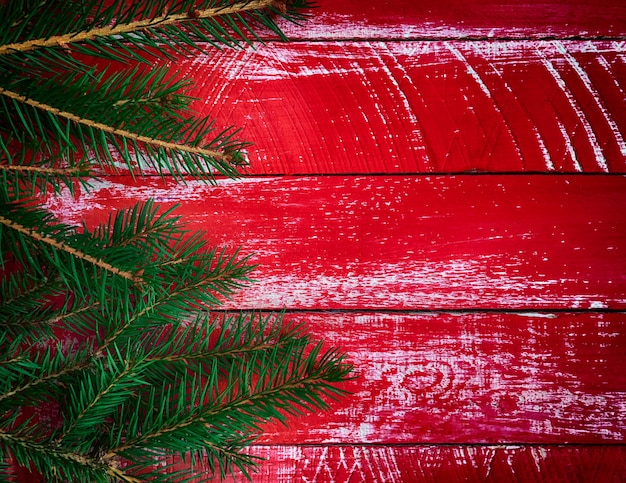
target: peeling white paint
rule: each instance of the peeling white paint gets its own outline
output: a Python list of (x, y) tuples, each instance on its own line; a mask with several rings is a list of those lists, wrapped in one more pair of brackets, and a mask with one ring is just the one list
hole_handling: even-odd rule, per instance
[[(553, 62), (548, 56), (546, 52), (538, 48), (537, 52), (542, 63), (551, 75), (563, 94), (565, 95), (569, 102), (571, 107), (576, 114), (578, 119), (584, 128), (595, 156), (596, 161), (603, 171), (609, 172), (607, 162), (596, 136), (596, 134), (589, 121), (585, 113), (558, 71), (553, 64)], [(564, 139), (569, 139), (569, 135), (564, 135)]]

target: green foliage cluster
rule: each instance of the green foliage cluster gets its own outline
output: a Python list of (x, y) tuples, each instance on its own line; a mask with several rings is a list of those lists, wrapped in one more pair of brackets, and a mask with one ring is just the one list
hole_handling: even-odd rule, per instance
[[(65, 225), (44, 208), (40, 201), (47, 192), (71, 192), (80, 184), (87, 191), (92, 177), (122, 168), (139, 177), (146, 169), (177, 180), (198, 179), (213, 182), (215, 175), (237, 176), (245, 158), (234, 130), (216, 132), (210, 119), (193, 117), (187, 81), (175, 80), (164, 70), (150, 67), (157, 58), (191, 55), (208, 46), (237, 46), (259, 40), (259, 33), (282, 35), (274, 19), (303, 20), (306, 0), (110, 0), (11, 0), (0, 3), (0, 322), (0, 480), (9, 481), (20, 471), (30, 471), (48, 481), (104, 482), (197, 481), (239, 470), (248, 475), (258, 461), (244, 451), (268, 420), (286, 421), (289, 416), (326, 407), (326, 401), (344, 393), (337, 384), (349, 379), (351, 369), (335, 349), (326, 350), (309, 339), (302, 326), (285, 324), (281, 314), (229, 313), (218, 309), (223, 300), (249, 281), (250, 259), (207, 246), (204, 234), (186, 230), (182, 220), (148, 200), (110, 215), (107, 221), (94, 229)], [(119, 62), (133, 65), (120, 71)]]

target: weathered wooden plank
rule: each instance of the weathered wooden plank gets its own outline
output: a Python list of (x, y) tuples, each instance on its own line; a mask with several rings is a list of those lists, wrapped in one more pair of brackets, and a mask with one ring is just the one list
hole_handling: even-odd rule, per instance
[[(260, 441), (273, 444), (332, 443), (351, 444), (484, 443), (542, 443), (546, 444), (623, 443), (626, 439), (626, 350), (626, 313), (620, 313), (369, 313), (357, 312), (335, 313), (290, 313), (286, 314), (286, 322), (305, 323), (314, 341), (324, 339), (327, 345), (341, 348), (355, 367), (359, 378), (342, 386), (352, 394), (331, 404), (331, 410), (290, 419), (288, 428), (278, 423), (266, 425)], [(43, 410), (38, 416), (44, 421), (55, 419), (59, 415), (50, 407), (51, 414)]]
[(233, 247), (242, 246), (245, 253), (255, 252), (254, 261), (261, 265), (255, 274), (261, 282), (237, 296), (231, 305), (240, 308), (383, 308), (387, 309), (548, 308), (625, 308), (626, 300), (626, 176), (526, 176), (467, 175), (461, 176), (376, 177), (252, 178), (239, 181), (223, 181), (216, 187), (193, 182), (181, 187), (155, 178), (134, 182), (122, 176), (96, 183), (92, 192), (72, 199), (71, 194), (49, 199), (49, 206), (64, 219), (75, 222), (84, 217), (91, 224), (106, 220), (109, 211), (150, 197), (167, 206), (181, 202), (180, 212), (192, 228), (208, 230), (212, 243)]
[(344, 349), (359, 372), (359, 379), (345, 386), (354, 393), (339, 403), (333, 403), (331, 411), (293, 420), (288, 430), (279, 425), (267, 426), (263, 441), (283, 444), (311, 442), (368, 443), (568, 443), (624, 442), (626, 438), (626, 376), (623, 371), (626, 361), (626, 314), (570, 313), (435, 313), (425, 314), (351, 313), (288, 314), (287, 319), (306, 323), (314, 338), (324, 338), (328, 344)]
[(191, 93), (202, 100), (194, 105), (199, 112), (216, 117), (219, 127), (233, 125), (243, 127), (242, 137), (255, 143), (249, 150), (250, 174), (393, 173), (486, 171), (493, 172), (626, 172), (626, 59), (623, 42), (555, 41), (510, 42), (306, 42), (294, 44), (272, 44), (242, 51), (215, 51), (176, 63), (176, 71), (198, 83)]
[[(626, 446), (620, 446), (467, 446), (404, 446), (400, 447), (344, 446), (321, 446), (284, 446), (254, 447), (252, 453), (267, 459), (252, 480), (256, 483), (341, 483), (366, 482), (370, 483), (481, 482), (554, 483), (558, 482), (585, 483), (617, 483), (626, 480)], [(226, 480), (244, 482), (244, 477)]]
[[(378, 483), (464, 482), (473, 481), (487, 482), (546, 483), (622, 483), (626, 478), (626, 446), (567, 446), (511, 445), (475, 446), (439, 445), (383, 446), (341, 445), (304, 445), (296, 446), (278, 445), (264, 446), (254, 445), (247, 452), (265, 459), (252, 475), (252, 482), (259, 483), (351, 483), (357, 482)], [(40, 477), (21, 471), (18, 482), (23, 483), (40, 483)], [(231, 483), (245, 483), (249, 481), (239, 472), (222, 480)], [(186, 469), (185, 463), (178, 463), (175, 468)]]
[(515, 38), (623, 36), (626, 32), (626, 6), (619, 0), (604, 0), (591, 2), (567, 0), (536, 1), (522, 0), (509, 1), (451, 0), (444, 2), (433, 0), (410, 1), (402, 0), (316, 0), (318, 7), (313, 12), (313, 18), (300, 29), (285, 24), (286, 31), (292, 39), (400, 38), (462, 38), (466, 37)]

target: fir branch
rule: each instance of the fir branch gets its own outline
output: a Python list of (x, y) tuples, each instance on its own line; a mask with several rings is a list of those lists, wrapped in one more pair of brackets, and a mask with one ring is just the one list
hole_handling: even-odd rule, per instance
[[(196, 282), (192, 287), (182, 287), (178, 290), (166, 294), (163, 298), (158, 298), (150, 304), (146, 304), (131, 317), (120, 320), (117, 329), (106, 335), (97, 349), (87, 351), (84, 357), (80, 357), (76, 354), (70, 359), (61, 364), (57, 363), (53, 365), (61, 368), (57, 370), (52, 370), (24, 385), (14, 388), (10, 391), (0, 395), (0, 402), (31, 390), (34, 387), (56, 381), (90, 367), (94, 361), (106, 356), (108, 350), (118, 343), (122, 335), (134, 327), (139, 321), (144, 320), (148, 315), (153, 321), (159, 307), (166, 307), (174, 301), (187, 300), (190, 293), (198, 294), (198, 290), (204, 291), (216, 281), (222, 278), (227, 279), (233, 274), (221, 273), (217, 270), (213, 277), (209, 277), (205, 280)], [(84, 311), (80, 309), (72, 314), (66, 314), (67, 318)], [(54, 320), (59, 323), (66, 317), (60, 317)], [(140, 332), (145, 330), (147, 326), (143, 325), (139, 328)], [(184, 304), (176, 313), (186, 309)], [(215, 300), (211, 296), (209, 300)], [(115, 323), (111, 319), (109, 323)], [(59, 350), (58, 356), (62, 356)], [(156, 323), (161, 325), (162, 321)]]
[(92, 166), (83, 164), (65, 167), (38, 166), (19, 164), (0, 164), (0, 190), (6, 199), (14, 200), (29, 199), (38, 195), (45, 195), (51, 190), (56, 194), (60, 194), (63, 188), (67, 188), (70, 194), (75, 194), (75, 181), (84, 188), (89, 189), (89, 180), (95, 179)]
[[(218, 259), (218, 264), (210, 274), (201, 269), (195, 275), (187, 274), (194, 281), (178, 285), (174, 282), (148, 303), (141, 304), (134, 308), (135, 312), (131, 317), (121, 320), (119, 326), (112, 332), (106, 335), (102, 341), (96, 354), (100, 355), (113, 344), (119, 342), (122, 335), (125, 334), (127, 338), (132, 337), (128, 332), (135, 328), (141, 334), (150, 326), (151, 321), (159, 326), (174, 321), (180, 314), (203, 304), (207, 306), (219, 305), (220, 301), (210, 292), (214, 290), (228, 295), (229, 285), (236, 285), (235, 279), (245, 279), (245, 274), (250, 271), (251, 267), (245, 265), (246, 258), (231, 266), (230, 259), (225, 268)], [(144, 322), (138, 329), (134, 326), (140, 321)], [(226, 289), (220, 289), (220, 285), (226, 285)], [(210, 255), (209, 260), (213, 260)]]
[(228, 348), (216, 348), (204, 350), (194, 350), (184, 353), (156, 355), (151, 355), (146, 360), (152, 362), (171, 363), (181, 362), (188, 363), (191, 361), (204, 361), (212, 359), (221, 360), (226, 360), (237, 357), (242, 358), (249, 357), (258, 352), (262, 352), (288, 346), (289, 342), (286, 340), (276, 342), (252, 342), (245, 346), (236, 346)]
[(83, 455), (72, 452), (64, 452), (54, 448), (53, 446), (34, 442), (33, 438), (27, 437), (0, 429), (0, 439), (12, 445), (20, 446), (25, 449), (33, 451), (40, 454), (47, 454), (55, 458), (61, 459), (77, 463), (82, 466), (86, 466), (92, 469), (103, 469), (103, 465), (99, 464), (97, 460), (86, 457)]
[(23, 339), (18, 336), (12, 340), (6, 332), (0, 332), (0, 392), (7, 390), (20, 378), (31, 377), (39, 367), (37, 363), (31, 360), (30, 354), (24, 352), (24, 348)]
[(45, 277), (41, 278), (23, 269), (3, 276), (0, 282), (0, 293), (3, 297), (0, 301), (0, 330), (4, 330), (11, 340), (17, 340), (18, 336), (25, 343), (29, 341), (42, 340), (52, 335), (52, 325), (48, 322), (52, 318), (57, 317), (63, 311), (62, 307), (54, 307), (61, 297), (67, 294), (59, 277), (53, 276), (49, 278)]
[(33, 229), (17, 223), (12, 220), (0, 215), (0, 224), (1, 224), (35, 241), (66, 253), (77, 259), (85, 261), (99, 268), (103, 269), (120, 277), (129, 280), (135, 284), (139, 284), (143, 282), (142, 278), (134, 273), (122, 270), (102, 260), (85, 253), (63, 242), (57, 240), (51, 237), (37, 232)]
[(91, 232), (93, 237), (102, 241), (105, 246), (112, 247), (123, 247), (132, 246), (151, 254), (158, 253), (160, 257), (165, 253), (171, 251), (171, 245), (179, 241), (187, 232), (179, 217), (171, 214), (178, 208), (177, 204), (163, 211), (151, 200), (140, 202), (128, 209), (123, 209), (109, 215), (109, 221), (98, 226)]
[(12, 311), (16, 311), (11, 306), (18, 305), (17, 313), (23, 313), (41, 305), (42, 299), (46, 300), (62, 292), (60, 278), (56, 277), (49, 278), (45, 277), (41, 278), (22, 269), (4, 275), (0, 280), (0, 292), (3, 296), (0, 300), (0, 315), (7, 315)]
[(201, 10), (193, 9), (186, 13), (174, 15), (166, 14), (152, 18), (91, 29), (86, 31), (70, 32), (65, 34), (4, 45), (0, 45), (0, 55), (18, 52), (25, 52), (44, 47), (63, 47), (72, 43), (83, 42), (101, 37), (106, 38), (138, 31), (155, 26), (164, 26), (178, 24), (182, 22), (228, 15), (237, 14), (251, 10), (265, 9), (272, 6), (282, 13), (287, 13), (286, 0), (251, 0), (220, 7)]
[(194, 322), (182, 328), (177, 325), (168, 324), (144, 335), (141, 340), (143, 346), (153, 348), (147, 357), (148, 361), (174, 364), (181, 361), (186, 366), (194, 361), (229, 360), (235, 358), (239, 360), (248, 359), (255, 353), (284, 348), (297, 341), (304, 346), (310, 342), (301, 325), (288, 325), (284, 323), (282, 315), (270, 313), (266, 318), (262, 314), (246, 313), (242, 312), (237, 316), (225, 314), (214, 316), (207, 314), (199, 314)]
[[(95, 319), (99, 313), (98, 308), (101, 306), (99, 301), (90, 302), (89, 300), (81, 300), (75, 303), (75, 307), (66, 310), (65, 307), (57, 313), (40, 321), (41, 326), (48, 328), (58, 328), (69, 331), (79, 336), (86, 337), (92, 336), (98, 325)], [(82, 306), (78, 303), (85, 303)]]
[[(234, 433), (257, 427), (258, 423), (269, 418), (284, 418), (273, 406), (289, 413), (298, 413), (297, 405), (309, 409), (308, 405), (324, 407), (324, 402), (314, 393), (319, 392), (326, 394), (342, 393), (341, 389), (331, 386), (328, 382), (338, 382), (345, 379), (352, 368), (342, 362), (343, 357), (334, 351), (328, 351), (318, 359), (320, 346), (317, 346), (308, 357), (302, 358), (302, 347), (292, 351), (289, 358), (278, 359), (274, 354), (263, 355), (264, 365), (268, 370), (264, 375), (248, 370), (240, 371), (232, 370), (226, 382), (226, 389), (219, 391), (217, 384), (217, 362), (213, 363), (209, 378), (201, 390), (196, 389), (197, 384), (186, 385), (189, 396), (178, 402), (171, 415), (160, 414), (156, 421), (145, 421), (146, 425), (136, 429), (137, 436), (128, 435), (124, 442), (110, 449), (105, 457), (122, 456), (132, 448), (152, 448), (152, 440), (161, 441), (169, 435), (174, 436), (189, 427), (203, 428), (207, 431), (227, 421), (237, 425), (230, 430)], [(208, 395), (213, 395), (207, 408), (206, 403)], [(177, 385), (184, 388), (186, 384), (184, 380)], [(184, 412), (179, 410), (182, 404), (186, 408)], [(205, 443), (207, 436), (200, 436)], [(172, 395), (167, 399), (175, 400)], [(254, 363), (247, 367), (255, 367)]]
[(53, 327), (47, 322), (52, 318), (56, 317), (59, 312), (49, 307), (42, 306), (37, 308), (28, 314), (12, 314), (3, 318), (0, 322), (0, 329), (5, 331), (12, 340), (18, 337), (22, 338), (24, 342), (37, 340), (43, 341), (53, 337)]
[(113, 463), (108, 465), (99, 458), (79, 453), (46, 441), (38, 442), (29, 434), (23, 434), (4, 430), (0, 428), (0, 441), (20, 465), (29, 468), (33, 466), (51, 481), (55, 481), (59, 478), (70, 478), (70, 481), (82, 481), (107, 482), (112, 481), (108, 478), (119, 478), (130, 483), (136, 483), (140, 481), (131, 477)]
[(31, 377), (22, 379), (21, 383), (11, 387), (0, 395), (0, 405), (25, 406), (32, 405), (41, 400), (48, 400), (54, 396), (53, 388), (58, 386), (58, 382), (66, 377), (89, 367), (93, 351), (91, 345), (87, 342), (78, 350), (73, 351), (72, 346), (66, 355), (58, 344), (54, 351), (49, 347), (44, 350), (30, 351), (34, 366)]
[[(115, 346), (112, 351), (101, 358), (94, 358), (88, 372), (84, 372), (79, 380), (70, 387), (69, 395), (65, 401), (66, 422), (61, 432), (55, 439), (58, 444), (62, 444), (73, 437), (80, 446), (90, 449), (92, 442), (88, 439), (97, 439), (97, 434), (92, 430), (101, 424), (132, 394), (136, 387), (144, 384), (141, 376), (147, 363), (136, 353), (132, 353), (128, 350), (122, 352)], [(94, 436), (85, 439), (85, 430)]]
[[(149, 73), (133, 69), (108, 76), (106, 70), (97, 74), (94, 70), (72, 74), (62, 73), (51, 79), (29, 80), (12, 76), (10, 70), (0, 77), (0, 126), (25, 147), (29, 144), (35, 144), (49, 156), (60, 156), (70, 159), (77, 154), (90, 155), (102, 168), (117, 171), (116, 156), (120, 157), (132, 174), (142, 173), (142, 166), (149, 166), (160, 173), (166, 171), (182, 182), (186, 174), (204, 180), (213, 181), (215, 171), (230, 177), (239, 177), (238, 167), (247, 164), (242, 150), (246, 143), (234, 139), (235, 131), (229, 128), (220, 133), (213, 133), (213, 123), (207, 118), (193, 119), (187, 109), (191, 99), (182, 92), (187, 83), (179, 81), (165, 80), (165, 69)], [(142, 94), (146, 90), (151, 91), (152, 102), (118, 102)], [(14, 159), (0, 135), (0, 140), (10, 164), (25, 164), (21, 158)]]
[(28, 105), (76, 123), (114, 135), (126, 138), (130, 140), (156, 146), (163, 149), (177, 151), (211, 157), (226, 161), (233, 161), (232, 155), (218, 151), (205, 149), (187, 145), (179, 144), (145, 136), (126, 130), (81, 117), (70, 112), (63, 111), (51, 105), (45, 104), (15, 92), (0, 87), (0, 94)]

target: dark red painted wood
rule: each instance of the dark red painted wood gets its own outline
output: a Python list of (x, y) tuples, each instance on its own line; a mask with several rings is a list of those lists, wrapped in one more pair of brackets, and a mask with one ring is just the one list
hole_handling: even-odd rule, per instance
[(417, 1), (395, 0), (372, 1), (354, 0), (316, 0), (318, 8), (314, 10), (312, 19), (301, 28), (284, 27), (292, 39), (311, 38), (318, 39), (385, 38), (460, 38), (471, 37), (498, 38), (585, 37), (608, 36), (623, 37), (626, 33), (626, 5), (620, 0), (550, 0), (546, 1), (534, 0), (487, 1), (475, 0), (421, 0)]
[(216, 118), (218, 127), (233, 125), (243, 128), (242, 137), (254, 143), (249, 150), (250, 174), (381, 173), (451, 172), (477, 171), (485, 172), (626, 172), (626, 144), (623, 133), (626, 129), (626, 59), (621, 41), (515, 41), (514, 42), (308, 42), (293, 44), (273, 44), (237, 51), (216, 51), (175, 63), (177, 74), (196, 80), (192, 94), (201, 99), (195, 106), (199, 112)]
[[(626, 480), (626, 448), (622, 446), (597, 447), (529, 446), (409, 446), (398, 447), (343, 446), (274, 446), (253, 448), (253, 453), (268, 459), (253, 478), (254, 483), (355, 483), (360, 482), (383, 483), (395, 482), (404, 483), (439, 482), (454, 483), (479, 482), (554, 483), (558, 482), (579, 483), (619, 483)], [(236, 482), (244, 482), (245, 478), (236, 478)]]
[[(245, 138), (256, 143), (249, 151), (251, 174), (347, 174), (364, 176), (251, 179), (214, 188), (191, 183), (186, 187), (111, 177), (97, 185), (93, 194), (50, 200), (50, 206), (66, 220), (104, 221), (109, 210), (152, 196), (167, 205), (177, 202), (192, 227), (206, 229), (212, 242), (257, 252), (259, 284), (239, 295), (228, 307), (291, 309), (286, 317), (308, 322), (313, 335), (345, 349), (363, 377), (348, 386), (356, 395), (333, 406), (333, 411), (293, 421), (291, 431), (272, 425), (253, 453), (269, 458), (255, 482), (574, 481), (626, 481), (626, 437), (625, 314), (602, 311), (626, 308), (626, 178), (614, 176), (515, 176), (511, 173), (544, 172), (626, 173), (626, 56), (626, 4), (620, 0), (477, 1), (320, 0), (314, 19), (302, 28), (284, 27), (297, 44), (259, 46), (254, 50), (214, 52), (172, 65), (176, 73), (196, 80), (197, 110), (217, 116), (217, 124), (243, 126)], [(371, 174), (467, 172), (509, 173), (501, 176), (375, 176)], [(439, 307), (461, 312), (415, 312)]]
[(390, 444), (433, 443), (582, 443), (623, 442), (626, 437), (626, 420), (619, 417), (626, 407), (626, 376), (623, 371), (626, 361), (626, 314), (560, 313), (406, 313), (349, 313), (289, 314), (287, 319), (307, 323), (313, 335), (346, 350), (360, 374), (360, 378), (346, 387), (355, 393), (329, 412), (294, 420), (288, 429), (278, 425), (268, 427), (263, 441), (282, 444), (332, 442), (353, 444), (364, 443)]
[(111, 178), (95, 185), (92, 194), (83, 194), (73, 201), (68, 195), (50, 199), (49, 206), (68, 221), (77, 222), (83, 217), (91, 224), (105, 221), (109, 211), (151, 197), (167, 206), (177, 203), (191, 228), (207, 230), (211, 242), (256, 254), (258, 284), (236, 296), (231, 306), (241, 308), (383, 308), (387, 309), (548, 308), (626, 308), (626, 177), (613, 176), (525, 176), (467, 175), (457, 176), (403, 177), (399, 176), (359, 177), (261, 178), (222, 182), (216, 187), (190, 182), (186, 187), (162, 182), (157, 178), (133, 182), (127, 178)]

